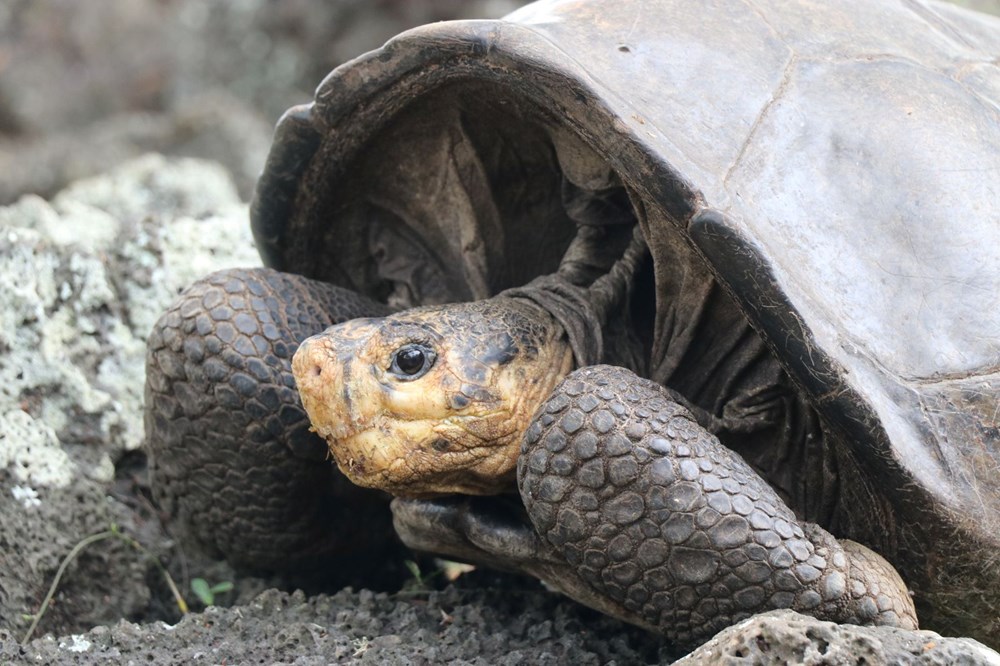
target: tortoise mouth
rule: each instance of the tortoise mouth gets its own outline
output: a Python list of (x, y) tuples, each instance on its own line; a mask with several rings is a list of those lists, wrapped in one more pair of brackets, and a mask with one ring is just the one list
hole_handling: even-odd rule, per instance
[(331, 455), (343, 473), (355, 484), (367, 487), (385, 488), (388, 483), (394, 483), (388, 462), (394, 457), (378, 447), (367, 445), (366, 441), (375, 430), (371, 427), (363, 427), (354, 430), (348, 436), (337, 438), (331, 435), (325, 438)]
[(412, 446), (385, 435), (376, 428), (369, 428), (342, 440), (327, 441), (334, 459), (341, 471), (356, 485), (380, 489), (399, 497), (414, 498), (429, 498), (454, 494), (469, 495), (490, 495), (511, 490), (513, 486), (513, 470), (498, 474), (498, 469), (508, 467), (508, 455), (503, 447), (485, 445), (459, 451), (443, 451), (428, 447)]

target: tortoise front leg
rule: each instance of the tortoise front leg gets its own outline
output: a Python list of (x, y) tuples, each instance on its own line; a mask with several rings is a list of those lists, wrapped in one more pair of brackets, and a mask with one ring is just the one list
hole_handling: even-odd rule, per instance
[(386, 495), (351, 485), (329, 461), (326, 443), (312, 432), (295, 387), (290, 362), (299, 342), (335, 323), (363, 316), (385, 316), (388, 308), (342, 288), (263, 268), (226, 270), (212, 274), (185, 290), (156, 324), (147, 344), (146, 435), (154, 494), (175, 530), (214, 556), (223, 556), (237, 567), (295, 574), (299, 580), (316, 578), (360, 580), (366, 562), (378, 568), (376, 553), (393, 539)]
[(837, 540), (819, 526), (799, 522), (771, 488), (743, 460), (697, 424), (688, 411), (670, 399), (665, 389), (618, 366), (592, 366), (571, 373), (541, 408), (524, 441), (518, 467), (519, 488), (526, 508), (536, 530), (594, 590), (681, 645), (691, 645), (754, 613), (786, 607), (823, 619), (852, 624), (880, 624), (917, 628), (915, 610), (903, 581), (885, 560), (859, 543)]

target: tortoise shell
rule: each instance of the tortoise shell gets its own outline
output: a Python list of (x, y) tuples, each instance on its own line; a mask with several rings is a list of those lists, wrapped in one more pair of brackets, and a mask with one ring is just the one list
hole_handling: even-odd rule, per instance
[[(844, 525), (888, 553), (925, 603), (941, 604), (954, 587), (981, 587), (992, 603), (1000, 603), (1000, 474), (1000, 20), (926, 0), (843, 0), (827, 3), (745, 0), (629, 2), (567, 1), (530, 4), (500, 21), (446, 22), (414, 29), (333, 71), (318, 88), (314, 103), (291, 108), (282, 119), (252, 206), (252, 225), (261, 255), (268, 266), (332, 282), (398, 306), (484, 298), (553, 270), (579, 225), (640, 224), (653, 257), (646, 324), (649, 377), (685, 392), (702, 381), (696, 368), (681, 373), (684, 323), (711, 309), (708, 326), (726, 330), (735, 310), (760, 334), (794, 382), (849, 447), (871, 492), (834, 491), (842, 505), (859, 496), (888, 499), (863, 511), (867, 525)], [(970, 628), (954, 612), (948, 622), (959, 631)]]

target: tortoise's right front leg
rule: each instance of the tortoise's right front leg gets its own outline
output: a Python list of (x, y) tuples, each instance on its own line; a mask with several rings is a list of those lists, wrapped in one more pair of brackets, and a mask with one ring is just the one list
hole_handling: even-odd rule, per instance
[(154, 494), (175, 530), (214, 556), (222, 556), (236, 566), (253, 569), (351, 581), (367, 563), (377, 567), (379, 550), (394, 542), (387, 495), (350, 485), (328, 459), (326, 443), (312, 432), (295, 387), (290, 361), (300, 341), (334, 324), (361, 316), (385, 316), (387, 308), (348, 290), (263, 268), (216, 272), (188, 288), (158, 322), (150, 336), (147, 349), (146, 436)]
[(823, 619), (852, 624), (884, 624), (916, 629), (916, 615), (907, 589), (891, 565), (861, 544), (837, 540), (817, 525), (800, 523), (768, 484), (740, 458), (697, 424), (689, 412), (672, 400), (663, 388), (618, 366), (592, 366), (571, 373), (539, 411), (524, 440), (518, 467), (519, 490), (535, 530), (598, 595), (682, 645), (691, 645), (752, 614), (778, 608), (790, 608)]

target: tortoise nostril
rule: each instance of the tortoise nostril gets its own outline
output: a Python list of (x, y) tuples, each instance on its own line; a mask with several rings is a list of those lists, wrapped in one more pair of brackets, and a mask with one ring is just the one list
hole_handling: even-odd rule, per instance
[(315, 377), (319, 377), (322, 373), (322, 367), (317, 364), (313, 366), (312, 371), (312, 375)]

